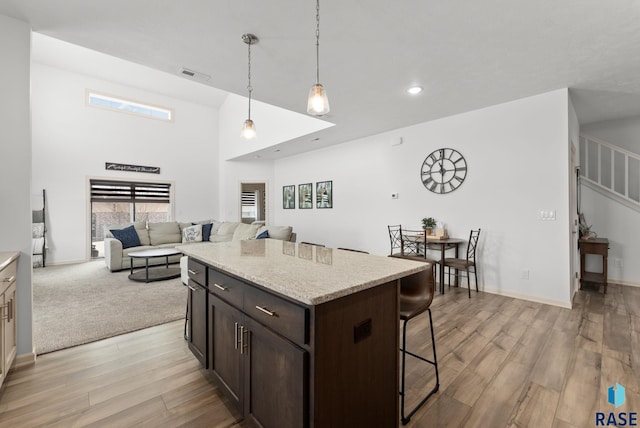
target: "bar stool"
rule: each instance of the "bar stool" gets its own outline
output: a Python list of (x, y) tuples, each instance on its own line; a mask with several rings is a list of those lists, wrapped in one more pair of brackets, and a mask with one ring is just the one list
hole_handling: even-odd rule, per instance
[[(400, 390), (401, 404), (401, 421), (403, 425), (407, 424), (415, 413), (428, 399), (432, 395), (439, 390), (439, 376), (435, 340), (432, 317), (430, 306), (434, 297), (435, 283), (435, 264), (430, 262), (430, 269), (401, 279), (400, 294), (400, 319), (403, 323), (402, 342), (402, 346), (400, 350), (402, 353), (401, 386)], [(429, 363), (435, 367), (436, 383), (433, 389), (405, 416), (405, 363), (407, 354), (422, 361)], [(433, 352), (433, 361), (427, 359), (411, 352), (406, 349), (406, 333), (407, 323), (412, 319), (425, 312), (428, 311)]]

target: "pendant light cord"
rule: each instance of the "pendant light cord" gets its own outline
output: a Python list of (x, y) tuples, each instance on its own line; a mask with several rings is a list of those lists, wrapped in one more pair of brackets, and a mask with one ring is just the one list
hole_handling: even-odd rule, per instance
[(253, 42), (249, 41), (248, 46), (248, 84), (247, 88), (249, 96), (248, 113), (248, 120), (252, 119), (251, 118), (250, 113), (251, 115), (251, 100), (252, 96), (251, 75), (251, 47), (252, 43)]
[(320, 4), (319, 0), (316, 0), (316, 84), (319, 84), (320, 81), (319, 76), (319, 48), (320, 26)]

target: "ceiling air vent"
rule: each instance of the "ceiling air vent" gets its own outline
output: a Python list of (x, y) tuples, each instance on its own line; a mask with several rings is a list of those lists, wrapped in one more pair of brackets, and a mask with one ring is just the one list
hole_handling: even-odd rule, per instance
[(194, 80), (205, 81), (206, 81), (210, 80), (211, 76), (206, 74), (195, 71), (182, 67), (180, 70), (180, 74), (181, 74), (186, 77)]

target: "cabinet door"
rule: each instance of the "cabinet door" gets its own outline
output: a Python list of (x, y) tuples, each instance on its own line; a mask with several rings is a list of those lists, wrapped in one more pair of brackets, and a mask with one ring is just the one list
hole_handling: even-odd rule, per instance
[(16, 323), (15, 319), (16, 315), (16, 282), (14, 281), (4, 294), (6, 307), (4, 343), (4, 350), (5, 362), (4, 366), (6, 371), (10, 369), (16, 355)]
[(308, 406), (308, 389), (309, 361), (308, 352), (247, 317), (244, 325), (249, 328), (250, 339), (248, 353), (245, 357), (245, 383), (246, 399), (244, 412), (246, 416), (258, 425), (266, 428), (275, 427), (279, 428), (294, 427), (309, 427)]
[(242, 411), (244, 401), (243, 386), (243, 368), (241, 363), (245, 351), (241, 349), (244, 341), (248, 336), (245, 332), (246, 330), (242, 325), (243, 316), (241, 312), (210, 293), (209, 298), (209, 338), (210, 350), (209, 367), (212, 371), (214, 377), (219, 385), (239, 411)]
[(188, 312), (189, 316), (188, 327), (188, 339), (189, 347), (192, 352), (205, 368), (207, 367), (207, 297), (208, 293), (206, 289), (201, 286), (194, 281), (190, 281), (188, 297)]

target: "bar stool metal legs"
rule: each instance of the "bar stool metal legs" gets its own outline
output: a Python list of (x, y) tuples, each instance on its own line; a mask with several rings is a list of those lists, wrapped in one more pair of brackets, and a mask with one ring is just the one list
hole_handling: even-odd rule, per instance
[[(406, 330), (407, 324), (410, 319), (403, 319), (403, 329), (402, 346), (400, 350), (402, 351), (401, 387), (400, 391), (401, 403), (401, 421), (403, 425), (407, 424), (415, 413), (433, 394), (439, 390), (439, 376), (436, 352), (435, 338), (433, 325), (431, 309), (427, 309), (429, 316), (430, 329), (433, 351), (433, 361), (427, 359), (411, 352), (406, 349)], [(405, 376), (406, 356), (407, 354), (411, 356), (434, 366), (436, 377), (436, 381), (435, 385), (421, 401), (405, 416)]]

